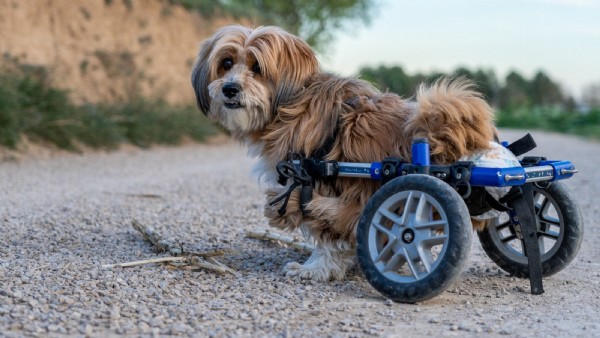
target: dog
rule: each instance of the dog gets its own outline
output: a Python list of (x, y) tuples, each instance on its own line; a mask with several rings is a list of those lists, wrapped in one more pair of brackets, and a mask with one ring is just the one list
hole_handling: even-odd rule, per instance
[(463, 78), (443, 78), (430, 85), (420, 85), (415, 100), (405, 99), (391, 92), (381, 92), (368, 82), (356, 78), (335, 76), (321, 71), (315, 52), (300, 38), (278, 27), (266, 26), (253, 29), (235, 25), (222, 27), (201, 44), (192, 72), (192, 83), (199, 109), (210, 119), (217, 122), (229, 131), (233, 138), (248, 146), (249, 155), (260, 158), (255, 168), (266, 190), (267, 201), (264, 212), (271, 226), (288, 230), (300, 229), (305, 236), (315, 242), (316, 248), (304, 264), (288, 263), (285, 268), (287, 275), (322, 281), (343, 279), (347, 270), (354, 262), (355, 232), (364, 205), (381, 184), (375, 181), (352, 178), (319, 179), (315, 181), (312, 200), (302, 210), (298, 187), (291, 193), (285, 214), (278, 213), (281, 203), (268, 203), (288, 189), (277, 184), (276, 165), (291, 153), (298, 153), (308, 157), (321, 153), (321, 159), (348, 162), (374, 162), (392, 156), (410, 159), (411, 142), (415, 137), (426, 137), (430, 142), (432, 163), (441, 164), (453, 163), (463, 156), (487, 150), (496, 133), (492, 110), (471, 82)]

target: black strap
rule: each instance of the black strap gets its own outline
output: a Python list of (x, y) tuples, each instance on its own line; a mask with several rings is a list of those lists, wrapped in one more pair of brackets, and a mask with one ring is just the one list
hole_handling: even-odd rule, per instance
[(284, 202), (278, 210), (279, 215), (282, 216), (286, 213), (286, 208), (293, 190), (299, 186), (302, 186), (300, 197), (300, 208), (304, 216), (307, 214), (306, 205), (312, 200), (312, 178), (303, 167), (295, 165), (291, 160), (289, 161), (282, 161), (277, 164), (277, 171), (279, 175), (279, 183), (286, 182), (290, 178), (294, 181), (285, 192), (277, 196), (268, 204), (272, 206), (284, 199)]
[(515, 156), (519, 156), (528, 152), (536, 147), (537, 145), (532, 136), (528, 133), (527, 135), (516, 141), (507, 146), (507, 149), (511, 151)]
[(544, 293), (542, 278), (541, 256), (537, 233), (539, 228), (538, 219), (536, 216), (533, 195), (533, 185), (530, 183), (519, 187), (520, 193), (515, 195), (508, 201), (508, 205), (515, 210), (518, 217), (518, 221), (520, 225), (523, 238), (524, 252), (528, 260), (528, 265), (531, 293), (537, 295)]
[(308, 174), (314, 178), (327, 178), (336, 177), (339, 172), (339, 164), (335, 161), (323, 161), (318, 159), (312, 158), (302, 159), (302, 167), (306, 170)]
[(484, 195), (484, 200), (487, 205), (488, 206), (498, 211), (505, 212), (509, 212), (507, 211), (512, 210), (497, 200), (496, 200), (486, 189)]

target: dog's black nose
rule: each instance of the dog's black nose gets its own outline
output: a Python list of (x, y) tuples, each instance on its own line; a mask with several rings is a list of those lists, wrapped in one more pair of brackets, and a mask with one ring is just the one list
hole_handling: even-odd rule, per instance
[(228, 98), (232, 98), (234, 97), (242, 90), (241, 86), (236, 83), (234, 83), (230, 82), (225, 84), (222, 89), (223, 94)]

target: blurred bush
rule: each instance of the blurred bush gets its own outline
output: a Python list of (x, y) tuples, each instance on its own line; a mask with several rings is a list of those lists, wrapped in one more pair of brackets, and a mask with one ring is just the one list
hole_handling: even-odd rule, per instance
[[(515, 71), (511, 72), (500, 82), (492, 70), (480, 69), (473, 71), (463, 67), (457, 69), (449, 75), (454, 77), (462, 76), (473, 80), (486, 99), (497, 111), (497, 120), (500, 127), (524, 128), (529, 129), (535, 128), (581, 135), (600, 139), (600, 90), (593, 86), (585, 91), (583, 106), (579, 104), (571, 97), (563, 92), (559, 84), (553, 80), (544, 71), (538, 71), (530, 80)], [(398, 66), (380, 66), (378, 67), (365, 67), (360, 70), (360, 76), (364, 79), (372, 82), (382, 90), (389, 90), (405, 97), (412, 97), (421, 83), (430, 83), (447, 74), (435, 72), (429, 74), (419, 73), (410, 75)]]
[(67, 91), (54, 88), (49, 85), (48, 75), (45, 69), (41, 67), (20, 66), (0, 73), (0, 144), (15, 149), (23, 134), (34, 141), (49, 142), (61, 148), (76, 150), (78, 143), (93, 147), (111, 149), (124, 142), (129, 142), (142, 147), (146, 147), (155, 144), (177, 144), (187, 137), (196, 140), (202, 140), (207, 136), (216, 133), (217, 129), (194, 107), (169, 105), (161, 100), (136, 97), (126, 102), (110, 104), (90, 104), (76, 105), (71, 102)]
[(585, 112), (570, 111), (557, 108), (545, 107), (535, 107), (531, 109), (527, 108), (522, 108), (509, 111), (497, 111), (497, 122), (500, 127), (506, 127), (526, 129), (540, 129), (558, 132), (574, 134), (589, 137), (596, 139), (600, 139), (600, 108), (595, 108)]
[(375, 6), (375, 0), (296, 0), (292, 1), (272, 0), (170, 0), (171, 3), (179, 4), (191, 10), (196, 10), (206, 18), (229, 16), (240, 19), (247, 19), (261, 25), (274, 25), (282, 27), (306, 40), (309, 44), (319, 50), (325, 47), (333, 38), (335, 31), (343, 28), (347, 30), (351, 28), (350, 22), (359, 22), (368, 23)]

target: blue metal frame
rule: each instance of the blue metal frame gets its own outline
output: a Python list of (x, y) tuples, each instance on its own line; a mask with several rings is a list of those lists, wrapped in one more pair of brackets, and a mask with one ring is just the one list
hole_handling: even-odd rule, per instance
[[(475, 166), (471, 168), (471, 174), (469, 182), (472, 186), (487, 186), (494, 187), (517, 186), (532, 182), (553, 181), (571, 178), (577, 171), (571, 161), (548, 160), (544, 160), (534, 166), (522, 167), (492, 168)], [(343, 162), (338, 162), (339, 170), (337, 176), (346, 177), (369, 178), (375, 180), (382, 180), (382, 162), (363, 163)], [(412, 167), (430, 167), (428, 143), (415, 143), (412, 149)]]

